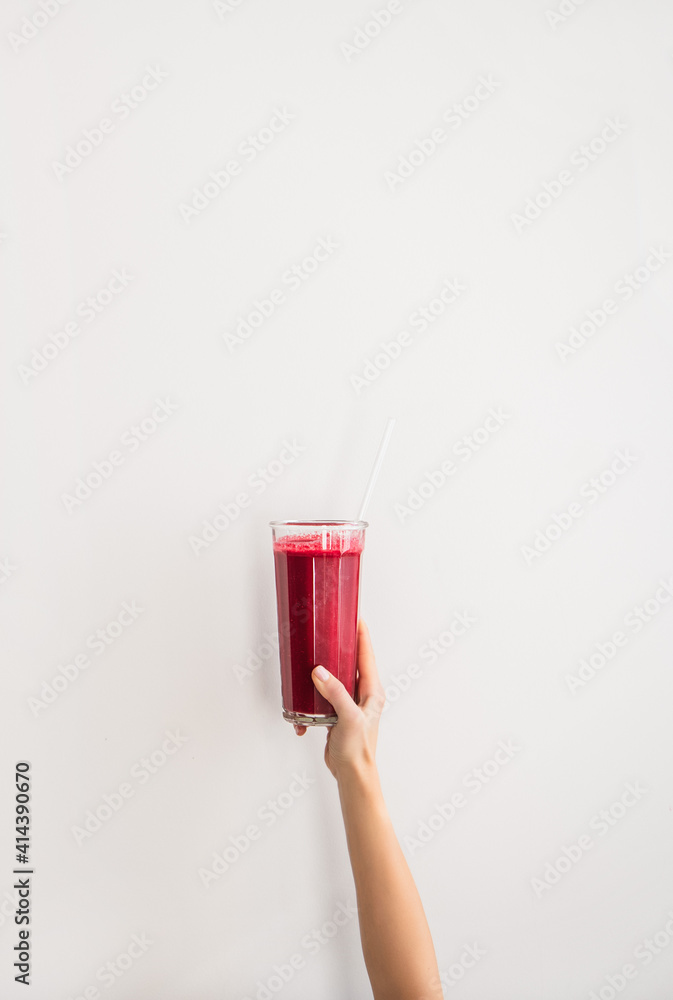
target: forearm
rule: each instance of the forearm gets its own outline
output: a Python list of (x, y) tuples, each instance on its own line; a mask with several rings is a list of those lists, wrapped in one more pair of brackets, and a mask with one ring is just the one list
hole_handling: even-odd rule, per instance
[(362, 948), (375, 1000), (442, 1000), (442, 992), (433, 943), (419, 894), (393, 828), (383, 797), (376, 768), (372, 765), (366, 768), (351, 769), (339, 776), (338, 785), (350, 859), (356, 888)]

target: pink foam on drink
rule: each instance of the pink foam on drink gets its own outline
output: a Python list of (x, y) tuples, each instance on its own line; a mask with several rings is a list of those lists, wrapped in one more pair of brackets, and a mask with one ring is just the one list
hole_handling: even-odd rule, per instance
[(354, 535), (352, 531), (346, 531), (331, 527), (324, 532), (302, 535), (291, 535), (275, 540), (273, 544), (274, 551), (297, 552), (307, 552), (325, 554), (338, 554), (344, 552), (361, 553), (363, 548), (362, 539)]
[(312, 668), (321, 663), (343, 682), (350, 694), (354, 693), (356, 658), (356, 637), (360, 560), (363, 547), (363, 535), (335, 527), (305, 535), (286, 536), (274, 541), (274, 549), (283, 704), (286, 711), (327, 716), (333, 713), (333, 706), (316, 691), (311, 675)]

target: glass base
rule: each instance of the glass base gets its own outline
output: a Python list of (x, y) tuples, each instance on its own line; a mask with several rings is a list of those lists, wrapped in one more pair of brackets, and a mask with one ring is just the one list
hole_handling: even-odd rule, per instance
[(303, 726), (333, 725), (337, 723), (338, 719), (337, 714), (325, 715), (308, 715), (297, 712), (293, 712), (283, 709), (283, 717), (289, 722), (296, 725)]

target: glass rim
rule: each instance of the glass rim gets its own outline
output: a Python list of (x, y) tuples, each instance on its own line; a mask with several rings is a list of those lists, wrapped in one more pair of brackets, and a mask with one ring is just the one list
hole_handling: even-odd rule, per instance
[(269, 522), (270, 527), (295, 526), (305, 526), (309, 527), (324, 526), (328, 526), (351, 527), (356, 529), (360, 529), (368, 527), (369, 523), (365, 521), (355, 520), (274, 520)]

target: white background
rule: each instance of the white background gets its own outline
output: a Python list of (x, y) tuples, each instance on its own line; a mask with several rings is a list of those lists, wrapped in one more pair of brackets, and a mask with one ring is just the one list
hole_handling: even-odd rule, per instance
[[(559, 0), (410, 0), (366, 46), (357, 32), (383, 4), (243, 1), (228, 11), (201, 0), (73, 1), (48, 18), (29, 0), (2, 4), (2, 320), (3, 514), (0, 532), (3, 689), (0, 854), (0, 994), (25, 997), (12, 971), (13, 763), (33, 764), (33, 1000), (73, 1000), (93, 985), (114, 1000), (239, 1000), (261, 996), (296, 953), (305, 963), (279, 991), (285, 1000), (357, 1000), (371, 996), (354, 918), (314, 953), (301, 942), (355, 900), (335, 782), (323, 764), (323, 730), (298, 738), (281, 716), (278, 659), (263, 643), (276, 624), (270, 518), (354, 518), (386, 417), (398, 420), (371, 507), (363, 568), (362, 606), (391, 703), (382, 720), (378, 756), (388, 806), (424, 901), (448, 995), (485, 1000), (583, 1000), (588, 997), (671, 1000), (673, 938), (662, 929), (673, 912), (670, 603), (659, 582), (671, 579), (671, 274), (667, 261), (626, 302), (614, 285), (648, 260), (651, 246), (673, 252), (672, 157), (673, 7), (664, 0), (588, 0), (562, 20)], [(125, 267), (132, 281), (37, 371), (28, 367), (91, 295)], [(534, 200), (611, 118), (625, 127), (557, 198)], [(222, 337), (277, 287), (287, 292), (274, 313), (232, 350)], [(412, 313), (435, 297), (446, 277), (466, 289), (423, 333), (409, 325)], [(556, 347), (610, 296), (619, 309), (564, 361)], [(207, 888), (199, 874), (252, 823), (262, 835)], [(253, 501), (197, 555), (191, 538), (246, 489)], [(181, 207), (234, 157), (243, 170), (187, 221)], [(98, 656), (86, 640), (134, 600), (143, 613)], [(339, 246), (294, 292), (282, 282), (284, 272), (310, 255), (319, 238)], [(167, 76), (125, 119), (110, 114), (114, 100), (141, 83), (151, 65)], [(447, 139), (398, 184), (384, 176), (442, 124)], [(620, 629), (629, 641), (573, 692), (567, 679)], [(236, 151), (283, 107), (294, 117), (252, 161)], [(142, 934), (153, 943), (109, 988), (96, 974)], [(68, 172), (53, 166), (107, 115), (115, 128)], [(466, 462), (453, 447), (481, 425), (492, 407), (509, 417)], [(453, 457), (456, 472), (410, 515), (398, 512), (434, 469)], [(145, 782), (129, 776), (138, 761), (160, 750), (167, 730), (188, 738)], [(414, 342), (363, 388), (352, 380), (406, 329)], [(420, 649), (447, 629), (458, 612), (477, 622), (432, 664)], [(160, 398), (177, 409), (133, 452), (121, 436), (150, 415)], [(81, 502), (63, 499), (116, 448), (124, 462)], [(259, 494), (248, 479), (279, 456), (285, 439), (305, 450)], [(295, 771), (314, 780), (272, 825), (258, 811), (290, 788)], [(134, 793), (88, 837), (75, 832), (126, 781)], [(475, 792), (469, 776), (507, 740), (520, 749)], [(591, 502), (583, 484), (607, 471), (620, 449), (636, 459)], [(441, 117), (473, 93), (490, 76), (494, 92), (454, 128)], [(551, 884), (534, 886), (582, 835), (594, 845)], [(461, 790), (466, 804), (416, 846), (437, 806)], [(646, 790), (631, 807), (616, 806), (604, 835), (593, 818), (619, 801), (628, 782)], [(53, 678), (87, 650), (90, 664), (46, 702)], [(583, 513), (565, 530), (535, 536), (578, 500)], [(459, 964), (466, 943), (486, 953), (467, 972)], [(629, 962), (637, 972), (618, 992), (608, 982)], [(660, 946), (648, 961), (633, 952), (659, 932)], [(654, 599), (638, 630), (624, 618)], [(240, 680), (233, 669), (258, 664)]]

